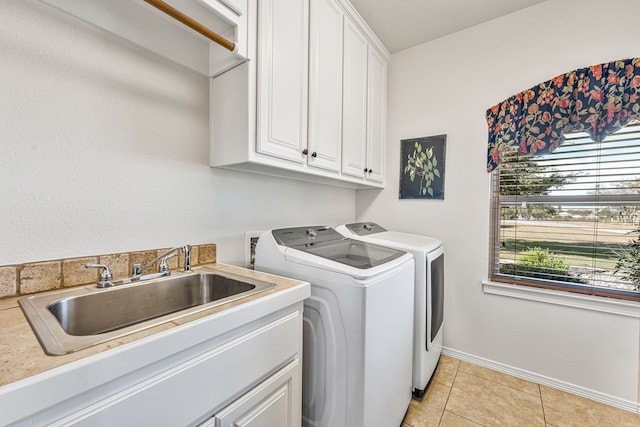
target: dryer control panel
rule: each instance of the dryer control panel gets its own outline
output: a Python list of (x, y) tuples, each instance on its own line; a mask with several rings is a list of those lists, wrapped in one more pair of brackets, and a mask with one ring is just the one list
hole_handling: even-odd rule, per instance
[(375, 223), (371, 222), (363, 222), (361, 223), (356, 223), (346, 224), (345, 227), (350, 231), (356, 235), (361, 236), (369, 235), (387, 231), (386, 229), (379, 225)]

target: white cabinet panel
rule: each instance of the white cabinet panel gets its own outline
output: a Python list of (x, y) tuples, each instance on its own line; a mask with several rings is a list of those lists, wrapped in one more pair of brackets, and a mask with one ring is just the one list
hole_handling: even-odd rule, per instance
[(296, 359), (280, 371), (214, 416), (215, 427), (299, 427), (301, 422), (300, 399), (300, 361)]
[(366, 177), (368, 181), (375, 181), (381, 183), (384, 181), (384, 153), (386, 129), (386, 61), (375, 49), (370, 47), (368, 59), (368, 98), (367, 121), (367, 159), (366, 166), (368, 170)]
[(342, 173), (357, 177), (364, 177), (366, 145), (367, 115), (367, 72), (368, 44), (366, 39), (359, 29), (349, 20), (345, 20), (344, 31), (344, 59), (343, 122)]
[(309, 118), (308, 165), (338, 172), (340, 168), (340, 161), (342, 134), (342, 80), (343, 60), (342, 56), (343, 44), (343, 13), (338, 4), (333, 0), (315, 0), (311, 2), (310, 21)]
[(258, 5), (258, 88), (258, 127), (257, 152), (301, 163), (305, 161), (302, 152), (307, 145), (308, 65), (308, 0), (261, 0)]

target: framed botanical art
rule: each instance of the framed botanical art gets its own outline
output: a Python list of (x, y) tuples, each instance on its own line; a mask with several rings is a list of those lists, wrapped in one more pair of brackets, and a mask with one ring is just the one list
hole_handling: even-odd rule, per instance
[(424, 137), (401, 140), (401, 157), (399, 199), (444, 199), (446, 135)]

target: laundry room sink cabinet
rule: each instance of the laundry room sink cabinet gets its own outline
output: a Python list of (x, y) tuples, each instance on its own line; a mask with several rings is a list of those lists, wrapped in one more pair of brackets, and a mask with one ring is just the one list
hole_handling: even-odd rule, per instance
[(63, 358), (71, 357), (72, 362), (0, 387), (0, 426), (34, 426), (39, 425), (66, 426), (262, 426), (299, 427), (301, 423), (303, 300), (310, 295), (309, 283), (262, 275), (260, 280), (272, 280), (278, 287), (247, 298), (246, 302), (234, 302), (157, 327), (130, 343), (85, 357), (70, 355), (49, 357)]
[(384, 146), (386, 111), (386, 70), (389, 54), (347, 0), (249, 0), (247, 15), (249, 34), (247, 38), (250, 61), (215, 77), (210, 80), (210, 165), (351, 188), (380, 188), (384, 186)]

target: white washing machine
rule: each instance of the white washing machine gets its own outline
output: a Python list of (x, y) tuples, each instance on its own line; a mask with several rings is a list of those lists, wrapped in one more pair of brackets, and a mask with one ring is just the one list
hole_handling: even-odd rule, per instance
[(421, 398), (439, 360), (442, 348), (444, 315), (444, 247), (440, 240), (425, 236), (389, 231), (374, 223), (355, 223), (338, 226), (336, 230), (347, 237), (410, 252), (415, 258), (415, 287), (413, 371), (413, 391), (415, 398)]
[(312, 295), (304, 302), (303, 393), (303, 425), (318, 427), (399, 427), (410, 403), (412, 390), (413, 292), (414, 261), (412, 255), (402, 251), (345, 238), (333, 229), (325, 226), (314, 226), (271, 230), (261, 235), (256, 246), (255, 269), (310, 282)]

